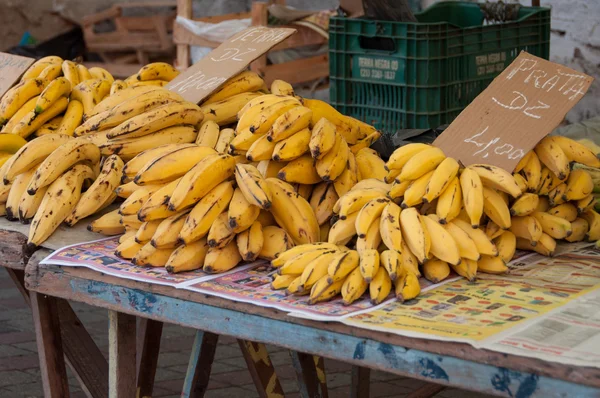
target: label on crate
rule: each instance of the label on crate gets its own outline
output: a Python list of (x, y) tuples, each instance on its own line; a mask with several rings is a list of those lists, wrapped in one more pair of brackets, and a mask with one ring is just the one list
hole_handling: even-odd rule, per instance
[(287, 28), (271, 28), (259, 26), (249, 28), (233, 36), (223, 43), (168, 84), (167, 88), (179, 94), (186, 100), (197, 104), (220, 87), (225, 81), (241, 72), (253, 61), (273, 47), (295, 33), (297, 29)]
[(0, 97), (6, 93), (28, 68), (32, 65), (35, 60), (31, 58), (0, 52)]
[(399, 61), (397, 58), (387, 57), (378, 57), (367, 55), (356, 55), (352, 57), (352, 77), (363, 80), (368, 80), (377, 83), (384, 83), (388, 82), (397, 83), (405, 83), (404, 78), (404, 63)]
[(522, 157), (542, 139), (561, 123), (567, 112), (584, 96), (594, 79), (585, 74), (521, 51), (519, 56), (467, 107), (458, 116), (433, 144), (443, 150), (447, 156), (453, 157), (466, 166), (478, 163), (490, 164), (512, 171)]

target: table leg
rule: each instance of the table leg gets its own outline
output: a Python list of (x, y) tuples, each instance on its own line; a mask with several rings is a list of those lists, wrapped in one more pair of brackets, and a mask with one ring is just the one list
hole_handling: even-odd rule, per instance
[(109, 396), (112, 398), (131, 398), (136, 396), (136, 320), (135, 316), (130, 315), (110, 310), (108, 313), (109, 317)]
[(325, 361), (323, 357), (319, 356), (313, 356), (313, 358), (315, 365), (318, 379), (320, 384), (321, 394), (322, 398), (328, 398), (328, 392), (326, 375), (325, 366)]
[(5, 269), (13, 281), (16, 287), (22, 295), (27, 304), (31, 307), (31, 304), (28, 291), (25, 287), (24, 278), (24, 271), (15, 269), (5, 268)]
[(181, 397), (190, 398), (200, 398), (204, 396), (207, 390), (213, 362), (218, 342), (218, 335), (208, 332), (197, 330), (189, 361)]
[(254, 381), (259, 396), (263, 398), (284, 397), (284, 393), (272, 364), (265, 345), (264, 344), (238, 339), (238, 343), (241, 349), (248, 368)]
[(351, 398), (369, 398), (370, 382), (370, 370), (371, 369), (357, 366), (353, 366), (352, 369), (351, 392)]
[(326, 382), (324, 393), (323, 390), (323, 384), (319, 375), (320, 372), (323, 377), (324, 373), (323, 369), (318, 369), (317, 367), (319, 363), (323, 364), (322, 358), (308, 354), (295, 351), (289, 351), (297, 377), (300, 394), (303, 398), (323, 397), (327, 397)]
[(31, 292), (30, 295), (38, 351), (44, 394), (45, 398), (64, 398), (69, 397), (69, 391), (62, 345), (58, 312), (55, 298)]
[(151, 397), (152, 395), (159, 355), (163, 326), (162, 322), (144, 318), (140, 318), (137, 333), (137, 390), (138, 397)]

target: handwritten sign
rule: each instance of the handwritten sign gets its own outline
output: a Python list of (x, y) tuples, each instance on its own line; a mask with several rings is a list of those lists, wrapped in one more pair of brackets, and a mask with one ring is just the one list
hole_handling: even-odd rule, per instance
[(520, 159), (544, 137), (560, 124), (566, 114), (583, 96), (591, 85), (593, 78), (585, 74), (521, 51), (519, 56), (471, 103), (433, 143), (444, 151), (447, 156), (453, 157), (466, 166), (475, 163), (491, 164), (512, 171)]
[(31, 58), (0, 52), (0, 97), (6, 93), (35, 60)]
[(273, 47), (294, 33), (296, 29), (286, 28), (271, 28), (258, 26), (249, 28), (235, 35), (223, 43), (168, 84), (167, 88), (179, 94), (188, 101), (198, 103), (220, 87), (223, 83), (243, 70), (253, 61)]

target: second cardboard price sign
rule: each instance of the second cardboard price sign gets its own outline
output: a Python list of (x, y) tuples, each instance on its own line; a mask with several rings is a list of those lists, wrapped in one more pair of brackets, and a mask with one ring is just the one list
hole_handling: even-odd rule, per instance
[(580, 72), (523, 52), (452, 122), (452, 123), (432, 144), (441, 148), (447, 156), (455, 158), (465, 166), (478, 163), (485, 163), (501, 167), (511, 172), (523, 156), (535, 147), (537, 143), (559, 125), (569, 110), (580, 100), (590, 87), (593, 78)]

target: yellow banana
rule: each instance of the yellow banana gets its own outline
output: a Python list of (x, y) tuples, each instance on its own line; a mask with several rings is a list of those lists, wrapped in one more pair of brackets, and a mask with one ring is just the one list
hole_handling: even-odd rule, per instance
[(517, 237), (529, 240), (534, 247), (540, 238), (543, 232), (542, 227), (539, 222), (535, 217), (531, 216), (525, 216), (523, 217), (512, 217), (510, 231), (514, 233)]
[(473, 241), (475, 244), (478, 252), (482, 255), (498, 256), (498, 250), (486, 233), (480, 229), (472, 228), (469, 223), (463, 220), (456, 218), (446, 225), (447, 230), (454, 236), (461, 236), (455, 232), (458, 228), (465, 232)]
[(361, 274), (359, 268), (357, 268), (350, 273), (346, 278), (343, 284), (341, 290), (341, 294), (345, 305), (349, 305), (361, 297), (368, 288), (368, 283), (364, 279)]
[(465, 278), (470, 281), (474, 281), (476, 277), (477, 269), (477, 260), (463, 259), (460, 264), (456, 265), (449, 264), (452, 269), (459, 275)]
[[(435, 147), (430, 147), (418, 152), (407, 161), (402, 168), (402, 170), (398, 177), (399, 181), (414, 180), (435, 169), (446, 157), (443, 152), (443, 151)], [(389, 167), (389, 161), (388, 163), (388, 169)]]
[(321, 158), (316, 161), (316, 166), (317, 172), (324, 181), (334, 181), (342, 174), (347, 165), (349, 154), (350, 152), (346, 140), (339, 134), (337, 133), (334, 147)]
[(490, 165), (478, 164), (474, 164), (467, 167), (473, 171), (474, 171), (478, 174), (483, 185), (490, 187), (499, 191), (505, 192), (516, 198), (521, 195), (521, 190), (515, 180), (511, 173), (499, 167)]
[(267, 133), (272, 127), (275, 121), (282, 115), (289, 110), (297, 106), (299, 102), (293, 98), (289, 98), (268, 106), (250, 122), (249, 128), (252, 133), (262, 135)]
[(585, 211), (581, 213), (580, 217), (584, 219), (588, 222), (588, 227), (589, 225), (588, 231), (585, 238), (589, 241), (596, 241), (600, 239), (600, 216), (595, 210), (591, 209)]
[(402, 236), (400, 224), (400, 215), (401, 211), (399, 206), (392, 202), (389, 202), (383, 210), (381, 214), (380, 232), (383, 242), (388, 249), (402, 252)]
[(22, 119), (27, 115), (33, 112), (38, 99), (39, 95), (30, 99), (22, 105), (6, 123), (2, 128), (2, 133), (8, 133), (12, 135), (13, 130)]
[(510, 209), (510, 214), (513, 216), (524, 216), (529, 215), (536, 211), (539, 204), (539, 195), (532, 193), (525, 193), (513, 203)]
[(538, 198), (538, 204), (535, 210), (538, 211), (547, 211), (550, 207), (548, 198), (542, 196)]
[(322, 225), (328, 222), (333, 215), (333, 207), (339, 198), (335, 190), (334, 184), (327, 184), (323, 182), (317, 185), (313, 191), (310, 200), (310, 204), (316, 216), (318, 224)]
[(7, 91), (2, 97), (0, 101), (0, 125), (4, 125), (14, 114), (32, 98), (41, 94), (46, 86), (47, 84), (46, 80), (40, 79), (29, 79), (19, 83)]
[(298, 289), (302, 291), (310, 290), (315, 283), (320, 279), (328, 276), (328, 266), (336, 257), (338, 253), (336, 250), (332, 252), (325, 252), (310, 263), (306, 267), (301, 274), (300, 285)]
[(257, 168), (251, 165), (237, 164), (235, 167), (235, 173), (234, 173), (236, 182), (248, 202), (262, 209), (266, 210), (270, 208), (272, 204), (272, 195), (268, 185), (265, 181), (265, 177), (261, 174)]
[(136, 77), (136, 81), (163, 80), (168, 82), (172, 80), (178, 76), (180, 72), (176, 68), (171, 65), (167, 63), (161, 62), (155, 62), (146, 65), (139, 70)]
[(433, 173), (425, 191), (423, 198), (423, 203), (429, 203), (441, 195), (457, 175), (458, 174), (459, 166), (458, 162), (452, 158), (445, 158), (438, 166)]
[(227, 211), (225, 211), (216, 218), (210, 227), (207, 237), (208, 245), (212, 248), (222, 248), (229, 244), (235, 237), (236, 234), (233, 232), (228, 222), (229, 220)]
[(357, 152), (355, 156), (356, 162), (362, 179), (373, 178), (384, 181), (387, 175), (387, 171), (385, 169), (385, 162), (380, 158), (378, 154), (369, 148), (364, 148)]
[(44, 113), (37, 115), (33, 112), (26, 114), (13, 129), (11, 133), (19, 135), (22, 137), (27, 138), (43, 125), (61, 113), (64, 112), (68, 105), (68, 101), (66, 97), (61, 97), (49, 107), (47, 109)]
[(421, 290), (417, 275), (411, 272), (407, 272), (404, 277), (396, 282), (395, 290), (396, 298), (401, 302), (407, 301), (412, 299), (418, 296)]
[[(367, 283), (370, 283), (377, 273), (380, 267), (380, 259), (379, 252), (375, 249), (368, 249), (370, 250), (365, 250), (359, 254), (360, 259), (359, 264), (360, 273), (363, 277)], [(385, 260), (381, 259), (382, 266)], [(394, 267), (394, 271), (397, 269)]]
[(541, 162), (557, 176), (559, 180), (564, 180), (568, 177), (570, 170), (569, 160), (564, 152), (551, 136), (547, 136), (538, 143), (534, 149)]
[[(272, 142), (278, 142), (288, 138), (300, 131), (308, 128), (312, 118), (312, 111), (305, 107), (298, 105), (293, 107), (282, 114), (274, 121), (271, 129), (267, 133), (267, 139)], [(316, 126), (312, 129), (315, 133), (313, 135), (317, 133)]]
[(517, 173), (513, 173), (513, 177), (515, 180), (520, 189), (522, 194), (528, 191), (528, 183), (526, 179), (522, 175)]
[(69, 136), (73, 136), (75, 131), (77, 127), (81, 124), (83, 116), (83, 107), (80, 101), (74, 100), (69, 101), (69, 102), (63, 118), (58, 128), (55, 132), (55, 134), (64, 134)]
[(115, 255), (124, 259), (129, 260), (133, 259), (135, 256), (142, 248), (146, 243), (138, 243), (134, 237), (130, 237), (119, 244), (115, 250)]
[(427, 187), (433, 175), (434, 171), (433, 170), (426, 173), (410, 183), (410, 184), (404, 193), (402, 204), (401, 203), (402, 208), (413, 207), (421, 203), (426, 192)]
[(215, 149), (218, 153), (222, 153), (224, 154), (229, 153), (230, 144), (234, 136), (234, 130), (230, 128), (225, 128), (227, 129), (222, 129), (219, 133), (219, 137), (215, 145)]
[(437, 215), (440, 219), (440, 223), (444, 224), (457, 217), (461, 210), (463, 202), (462, 189), (460, 183), (459, 177), (454, 177), (450, 182), (447, 188), (442, 192), (437, 201), (436, 212)]
[(498, 252), (499, 256), (505, 263), (509, 263), (512, 259), (515, 253), (516, 247), (516, 243), (517, 239), (514, 233), (510, 231), (505, 231), (492, 241), (496, 245)]
[(166, 218), (176, 214), (176, 211), (172, 211), (168, 209), (168, 201), (177, 185), (182, 179), (177, 179), (161, 187), (157, 190), (153, 192), (147, 200), (146, 199), (137, 213), (137, 216), (140, 221), (149, 221)]
[(567, 185), (566, 183), (562, 183), (548, 193), (549, 202), (552, 206), (564, 203), (565, 201), (564, 196), (565, 198), (565, 193), (567, 189)]
[(178, 247), (172, 252), (165, 265), (167, 272), (171, 273), (175, 273), (195, 270), (200, 268), (204, 265), (204, 261), (208, 250), (208, 246), (206, 243), (204, 239), (189, 245), (183, 245)]
[(430, 237), (430, 251), (432, 255), (450, 264), (457, 265), (461, 262), (461, 255), (459, 246), (452, 234), (434, 219), (435, 216), (420, 216)]
[(205, 105), (224, 100), (235, 95), (248, 92), (253, 92), (259, 90), (264, 84), (264, 80), (256, 73), (252, 71), (243, 71), (227, 81), (214, 93), (209, 96), (202, 104)]
[(358, 252), (354, 250), (350, 250), (346, 252), (338, 252), (333, 260), (329, 264), (327, 272), (328, 274), (328, 279), (329, 283), (335, 283), (333, 282), (343, 281), (348, 274), (359, 267), (359, 263), (360, 259)]
[(309, 147), (311, 154), (314, 159), (321, 159), (330, 151), (335, 147), (337, 133), (336, 133), (336, 126), (325, 118), (322, 118), (314, 125), (311, 138), (309, 143)]
[(280, 95), (295, 96), (294, 91), (292, 85), (282, 80), (275, 79), (271, 84), (271, 92), (276, 95)]
[(332, 226), (329, 232), (328, 238), (328, 242), (334, 244), (342, 244), (344, 243), (356, 235), (356, 219), (358, 215), (358, 212), (354, 212), (344, 219), (338, 219)]
[(317, 243), (304, 244), (296, 246), (278, 254), (271, 262), (271, 266), (278, 268), (282, 266), (289, 260), (301, 254), (306, 253), (313, 251), (334, 250), (332, 251), (339, 250), (338, 246), (324, 242), (315, 242)]
[(290, 183), (315, 184), (322, 182), (322, 180), (315, 167), (313, 158), (308, 153), (291, 161), (279, 170), (276, 176), (282, 180)]
[(56, 56), (48, 56), (40, 59), (34, 62), (25, 72), (22, 76), (20, 81), (23, 81), (31, 79), (38, 78), (39, 76), (44, 70), (47, 66), (56, 64), (60, 65), (63, 61), (60, 57)]
[(47, 85), (38, 98), (36, 102), (36, 105), (34, 110), (35, 114), (39, 114), (43, 112), (48, 109), (50, 105), (56, 102), (59, 98), (68, 96), (71, 91), (71, 84), (67, 79), (63, 77), (58, 78), (53, 80)]
[[(129, 100), (147, 92), (154, 91), (166, 91), (166, 90), (158, 87), (150, 86), (129, 87), (129, 86), (105, 98), (91, 110), (93, 111), (85, 114), (89, 117), (96, 115), (103, 112), (108, 111), (121, 104), (125, 103)], [(78, 83), (73, 84), (72, 80), (71, 83), (73, 87)]]
[(262, 250), (264, 243), (263, 227), (259, 221), (255, 221), (249, 228), (237, 234), (236, 241), (240, 255), (241, 255), (243, 260), (250, 262), (256, 260)]
[(136, 254), (131, 260), (132, 263), (139, 266), (152, 267), (164, 267), (166, 264), (173, 251), (173, 248), (165, 249), (158, 249), (149, 244), (151, 243), (146, 243)]
[(380, 262), (381, 267), (385, 270), (391, 280), (391, 281), (395, 281), (399, 278), (405, 273), (405, 269), (403, 263), (403, 256), (396, 251), (392, 250), (383, 250), (381, 254), (377, 256)]
[(276, 274), (275, 274), (272, 282), (271, 283), (271, 288), (274, 290), (280, 290), (288, 288), (293, 281), (298, 278), (299, 278), (299, 275), (295, 274), (282, 275)]
[(239, 233), (251, 227), (258, 217), (260, 212), (260, 208), (251, 203), (247, 200), (239, 187), (234, 191), (228, 211), (227, 216), (227, 224), (233, 233)]
[(580, 163), (590, 167), (600, 168), (600, 160), (594, 152), (584, 145), (576, 141), (566, 137), (560, 136), (552, 136), (553, 143), (560, 147), (570, 161)]
[(442, 281), (448, 277), (450, 273), (450, 268), (447, 262), (436, 258), (432, 258), (424, 264), (422, 265), (423, 275), (426, 279), (433, 283), (438, 283)]
[[(152, 246), (160, 249), (173, 248), (179, 244), (179, 234), (184, 224), (189, 213), (189, 211), (183, 211), (162, 219), (154, 220), (159, 222), (159, 224), (151, 238), (150, 242)], [(202, 240), (206, 245), (206, 239)]]
[(511, 213), (506, 203), (498, 192), (493, 189), (483, 186), (484, 206), (484, 212), (487, 217), (503, 229), (508, 229), (511, 224)]
[(481, 216), (483, 215), (484, 202), (483, 187), (479, 174), (470, 168), (465, 168), (460, 175), (460, 183), (462, 190), (464, 207), (468, 215), (473, 228), (478, 228), (480, 223)]
[(588, 196), (584, 198), (577, 201), (577, 210), (578, 214), (580, 214), (587, 210), (592, 209), (593, 209), (596, 203), (596, 199), (594, 195), (588, 195)]
[(404, 145), (396, 149), (392, 154), (386, 164), (387, 171), (397, 169), (401, 170), (408, 161), (414, 156), (423, 150), (432, 148), (429, 145), (420, 143), (409, 143), (411, 144)]
[(359, 212), (355, 222), (356, 232), (360, 238), (365, 238), (371, 226), (376, 220), (380, 218), (383, 211), (390, 201), (386, 198), (377, 198), (371, 200), (364, 205)]
[(205, 116), (205, 120), (212, 120), (220, 126), (227, 125), (236, 122), (238, 112), (251, 100), (261, 96), (260, 94), (254, 93), (242, 93), (240, 94), (234, 95), (226, 99), (206, 105), (202, 105), (200, 108)]
[[(477, 262), (477, 266), (478, 270), (485, 273), (496, 274), (502, 274), (507, 272), (508, 268), (503, 260), (500, 256), (494, 257), (486, 255), (483, 255), (481, 259)], [(518, 244), (519, 239), (517, 239)]]
[(112, 84), (114, 82), (114, 78), (111, 73), (106, 70), (106, 69), (99, 67), (93, 67), (88, 69), (88, 71), (91, 76), (91, 78), (98, 79), (103, 79), (108, 81)]
[(110, 88), (109, 96), (111, 96), (117, 93), (118, 92), (123, 90), (127, 88), (127, 84), (124, 81), (117, 79), (113, 81), (113, 83), (111, 85), (111, 90)]
[(92, 79), (94, 78), (89, 71), (85, 66), (81, 64), (77, 64), (76, 66), (79, 78), (80, 83), (81, 82)]
[(525, 177), (527, 184), (528, 192), (537, 192), (539, 186), (542, 180), (542, 165), (538, 156), (534, 151), (530, 151), (526, 157), (528, 160), (521, 171), (521, 172)]
[(236, 128), (237, 132), (248, 129), (255, 118), (265, 110), (269, 106), (282, 101), (291, 100), (295, 100), (298, 105), (302, 105), (298, 99), (292, 97), (272, 94), (266, 94), (264, 95), (260, 95), (251, 99), (244, 104), (237, 114), (238, 124)]
[[(27, 186), (31, 180), (36, 170), (31, 169), (16, 177), (10, 186), (6, 200), (5, 208), (6, 217), (9, 221), (13, 221), (19, 219), (19, 213), (18, 211), (21, 199), (24, 195), (28, 195), (26, 191)], [(31, 198), (28, 203), (31, 203), (34, 198)], [(24, 216), (23, 219), (27, 219)], [(38, 207), (39, 203), (37, 203)]]
[(408, 208), (400, 212), (400, 221), (403, 239), (406, 243), (410, 250), (416, 257), (419, 263), (422, 264), (429, 258), (429, 252), (431, 247), (431, 243), (428, 232), (422, 219), (415, 208)]
[(167, 144), (143, 151), (137, 155), (125, 164), (123, 171), (124, 176), (133, 179), (137, 174), (145, 165), (154, 160), (154, 159), (172, 152), (181, 148), (193, 147), (193, 144)]
[(377, 305), (384, 301), (389, 295), (391, 291), (392, 287), (392, 282), (387, 272), (382, 268), (380, 268), (369, 285), (370, 298), (373, 305)]
[(196, 140), (196, 144), (204, 147), (215, 148), (216, 145), (219, 138), (220, 129), (218, 124), (211, 120), (204, 120), (201, 125)]
[(350, 189), (358, 183), (359, 177), (359, 173), (357, 164), (353, 153), (349, 152), (348, 155), (347, 165), (344, 170), (340, 176), (334, 180), (333, 184), (337, 193), (340, 197), (347, 193)]
[(110, 212), (103, 215), (90, 223), (87, 228), (90, 231), (98, 233), (109, 236), (122, 234), (125, 232), (125, 228), (120, 222), (121, 216), (116, 209)]
[(257, 161), (270, 160), (272, 157), (275, 149), (276, 143), (272, 142), (267, 139), (267, 135), (261, 136), (251, 145), (246, 154), (246, 158), (250, 161)]
[(329, 282), (328, 277), (323, 277), (316, 282), (313, 286), (310, 292), (310, 297), (308, 301), (310, 305), (330, 300), (339, 294), (343, 285), (344, 281), (340, 280), (336, 282)]
[[(368, 148), (369, 147), (381, 137), (381, 133), (378, 131), (374, 131), (368, 135), (364, 138), (360, 140), (355, 144), (351, 146), (350, 147), (351, 152), (355, 154), (364, 148)], [(400, 171), (398, 171), (399, 175)]]
[(544, 212), (534, 212), (532, 215), (539, 223), (542, 228), (542, 231), (547, 234), (556, 239), (564, 239), (572, 234), (572, 230), (571, 223), (567, 220), (563, 218)]
[(154, 221), (144, 222), (136, 232), (135, 237), (135, 241), (139, 243), (145, 243), (149, 242), (156, 231), (162, 220), (152, 220)]
[(547, 210), (548, 213), (555, 216), (560, 217), (567, 220), (567, 221), (571, 222), (575, 221), (578, 215), (577, 208), (573, 203), (567, 202), (569, 203), (564, 203), (553, 207)]
[(566, 241), (571, 242), (578, 242), (584, 240), (589, 229), (589, 224), (584, 218), (578, 218), (571, 222), (572, 232), (571, 236), (565, 238)]
[(337, 210), (340, 219), (344, 220), (351, 214), (358, 211), (368, 202), (373, 199), (381, 198), (385, 198), (385, 194), (383, 191), (374, 189), (353, 189), (342, 196), (334, 206), (334, 212)]
[(276, 161), (289, 161), (298, 158), (309, 151), (309, 142), (311, 138), (311, 131), (307, 128), (305, 128), (287, 138), (276, 143), (273, 148), (272, 155), (272, 159)]
[(586, 197), (591, 194), (594, 188), (594, 182), (593, 182), (590, 174), (586, 171), (581, 169), (577, 169), (572, 171), (569, 176), (567, 180), (567, 187), (562, 199), (566, 201), (573, 201), (582, 199)]

